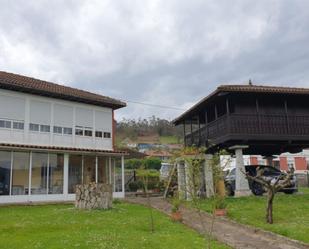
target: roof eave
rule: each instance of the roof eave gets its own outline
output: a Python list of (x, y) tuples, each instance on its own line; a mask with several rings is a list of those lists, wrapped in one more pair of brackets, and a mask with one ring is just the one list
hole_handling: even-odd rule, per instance
[(0, 86), (1, 89), (11, 90), (14, 91), (32, 94), (47, 97), (65, 100), (72, 101), (80, 103), (90, 104), (103, 107), (108, 107), (113, 109), (114, 110), (122, 108), (128, 106), (124, 102), (116, 100), (115, 100), (114, 104), (113, 102), (104, 101), (106, 102), (86, 99), (81, 97), (65, 95), (56, 93), (52, 93), (48, 91), (40, 90), (24, 87), (9, 84), (5, 84), (1, 83)]

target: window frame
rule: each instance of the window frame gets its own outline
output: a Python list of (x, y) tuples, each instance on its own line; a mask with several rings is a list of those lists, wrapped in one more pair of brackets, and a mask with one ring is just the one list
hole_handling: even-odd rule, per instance
[(104, 132), (103, 134), (103, 138), (111, 139), (111, 132)]
[[(40, 124), (33, 123), (29, 123), (29, 131), (32, 132), (40, 132)], [(37, 129), (33, 129), (30, 127), (37, 127)]]

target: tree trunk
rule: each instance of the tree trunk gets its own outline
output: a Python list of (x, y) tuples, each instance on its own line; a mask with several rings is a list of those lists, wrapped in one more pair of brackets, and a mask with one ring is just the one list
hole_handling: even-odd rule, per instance
[(273, 224), (273, 200), (275, 195), (274, 194), (273, 188), (268, 190), (267, 203), (266, 220), (267, 223), (272, 224)]

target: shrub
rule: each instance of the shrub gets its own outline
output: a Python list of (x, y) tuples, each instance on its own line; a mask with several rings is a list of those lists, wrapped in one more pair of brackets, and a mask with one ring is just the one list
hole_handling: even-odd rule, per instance
[(143, 189), (143, 187), (144, 185), (142, 181), (138, 180), (139, 181), (130, 182), (128, 185), (130, 191), (135, 192), (139, 189)]

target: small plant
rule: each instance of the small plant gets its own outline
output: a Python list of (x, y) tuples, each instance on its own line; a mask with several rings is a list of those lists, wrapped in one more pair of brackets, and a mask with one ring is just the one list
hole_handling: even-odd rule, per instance
[(214, 200), (214, 208), (213, 212), (214, 216), (226, 216), (227, 210), (226, 212), (227, 203), (225, 202), (225, 198), (219, 195), (217, 195)]
[(179, 211), (180, 206), (181, 202), (177, 197), (174, 197), (172, 201), (172, 212), (174, 213), (178, 211)]
[(216, 197), (214, 203), (215, 210), (216, 209), (226, 209), (227, 205), (227, 203), (226, 203), (224, 198), (219, 196), (220, 197)]
[(179, 196), (175, 196), (172, 200), (172, 210), (171, 217), (173, 221), (178, 221), (178, 222), (182, 220), (182, 215), (180, 211), (180, 208), (181, 202), (178, 197)]

